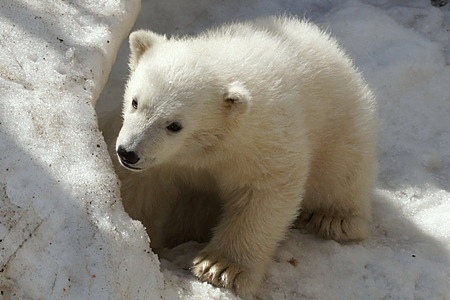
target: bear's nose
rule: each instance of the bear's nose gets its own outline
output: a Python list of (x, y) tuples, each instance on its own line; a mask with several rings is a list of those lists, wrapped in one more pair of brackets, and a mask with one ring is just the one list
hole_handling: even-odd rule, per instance
[(139, 160), (140, 159), (138, 155), (135, 152), (131, 151), (127, 151), (124, 146), (120, 145), (117, 150), (117, 153), (121, 160), (126, 163), (129, 164), (136, 164)]

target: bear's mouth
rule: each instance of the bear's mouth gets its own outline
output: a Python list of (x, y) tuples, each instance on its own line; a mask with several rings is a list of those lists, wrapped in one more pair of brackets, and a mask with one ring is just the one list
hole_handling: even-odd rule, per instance
[(128, 164), (124, 161), (119, 158), (119, 160), (122, 165), (123, 166), (128, 169), (135, 171), (142, 171), (142, 168), (135, 167)]

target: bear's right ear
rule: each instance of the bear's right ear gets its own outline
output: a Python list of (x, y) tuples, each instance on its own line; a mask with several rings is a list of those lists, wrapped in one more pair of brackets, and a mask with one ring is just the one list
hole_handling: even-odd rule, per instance
[(139, 30), (130, 34), (129, 38), (130, 50), (131, 53), (129, 61), (129, 66), (131, 71), (134, 71), (139, 61), (142, 56), (147, 50), (153, 46), (158, 43), (166, 40), (166, 36), (162, 36), (150, 31), (143, 30)]

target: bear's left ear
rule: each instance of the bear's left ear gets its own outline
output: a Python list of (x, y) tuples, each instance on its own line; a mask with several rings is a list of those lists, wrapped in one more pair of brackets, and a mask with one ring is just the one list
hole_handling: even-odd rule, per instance
[(138, 30), (130, 34), (129, 38), (130, 50), (131, 53), (129, 61), (129, 66), (132, 72), (134, 71), (140, 59), (145, 52), (156, 44), (165, 41), (166, 37), (158, 34), (151, 31), (142, 30)]
[(227, 86), (226, 90), (224, 94), (224, 103), (226, 108), (234, 111), (239, 113), (243, 113), (247, 112), (251, 105), (252, 100), (251, 97), (250, 92), (246, 89), (244, 85), (239, 82), (233, 82)]

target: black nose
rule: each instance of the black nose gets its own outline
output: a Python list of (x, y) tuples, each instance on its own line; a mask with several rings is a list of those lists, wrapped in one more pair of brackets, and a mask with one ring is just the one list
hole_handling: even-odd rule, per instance
[(121, 160), (126, 163), (129, 164), (136, 164), (139, 160), (140, 159), (138, 155), (134, 152), (132, 151), (128, 151), (121, 145), (120, 145), (117, 150), (117, 153)]

